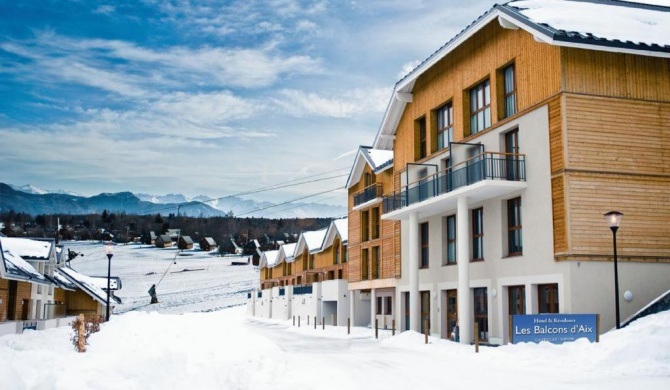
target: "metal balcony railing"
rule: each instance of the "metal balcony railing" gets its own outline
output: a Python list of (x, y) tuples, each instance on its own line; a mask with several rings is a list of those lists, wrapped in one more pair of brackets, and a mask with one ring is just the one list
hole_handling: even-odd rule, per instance
[(382, 196), (382, 188), (381, 183), (375, 183), (365, 188), (354, 195), (354, 207), (374, 199), (378, 198)]
[(419, 203), (431, 198), (448, 193), (457, 189), (486, 180), (526, 181), (525, 164), (525, 155), (519, 154), (513, 154), (485, 152), (447, 169), (425, 177), (419, 181), (407, 185), (383, 198), (383, 213), (387, 213), (401, 209), (410, 205)]

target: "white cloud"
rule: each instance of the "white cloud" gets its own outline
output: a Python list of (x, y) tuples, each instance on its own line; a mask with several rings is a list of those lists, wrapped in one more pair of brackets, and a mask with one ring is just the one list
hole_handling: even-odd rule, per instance
[(95, 13), (107, 15), (112, 15), (115, 11), (115, 7), (111, 5), (101, 5), (94, 10), (93, 9), (93, 13)]
[(397, 75), (398, 79), (402, 79), (418, 66), (421, 62), (420, 60), (416, 60), (403, 64), (400, 71)]
[(337, 95), (325, 96), (321, 94), (296, 90), (280, 90), (277, 96), (271, 99), (277, 108), (290, 115), (298, 117), (307, 116), (317, 116), (337, 118), (349, 118), (363, 115), (366, 116), (371, 115), (376, 116), (384, 112), (387, 102), (390, 89), (384, 88), (375, 88), (371, 89), (357, 89), (342, 92)]

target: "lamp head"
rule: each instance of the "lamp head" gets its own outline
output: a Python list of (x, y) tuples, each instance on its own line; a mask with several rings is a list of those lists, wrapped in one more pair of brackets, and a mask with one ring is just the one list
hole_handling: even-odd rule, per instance
[(621, 213), (617, 211), (611, 211), (603, 215), (610, 228), (614, 230), (618, 229), (619, 226), (623, 216), (623, 213)]
[(114, 248), (112, 243), (110, 242), (105, 245), (105, 252), (107, 255), (108, 256), (112, 256), (113, 254)]

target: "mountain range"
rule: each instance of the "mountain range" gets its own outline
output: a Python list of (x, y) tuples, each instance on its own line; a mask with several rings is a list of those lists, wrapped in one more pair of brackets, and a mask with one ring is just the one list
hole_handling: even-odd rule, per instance
[(82, 214), (101, 213), (105, 210), (115, 213), (125, 212), (127, 214), (161, 214), (166, 215), (171, 213), (195, 217), (207, 217), (231, 215), (236, 216), (274, 218), (340, 217), (347, 214), (346, 207), (314, 203), (296, 203), (284, 206), (276, 206), (270, 202), (259, 202), (234, 196), (214, 199), (201, 195), (190, 199), (181, 194), (154, 195), (128, 192), (107, 193), (86, 197), (60, 190), (52, 191), (43, 189), (30, 185), (18, 186), (0, 183), (0, 212), (17, 211), (33, 215), (46, 214)]

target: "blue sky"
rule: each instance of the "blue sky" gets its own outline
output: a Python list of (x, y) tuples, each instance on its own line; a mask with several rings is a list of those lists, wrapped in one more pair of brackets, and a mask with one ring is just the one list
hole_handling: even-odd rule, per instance
[[(24, 1), (0, 2), (0, 144), (1, 182), (72, 191), (88, 196), (103, 192), (178, 193), (219, 197), (328, 172), (347, 175), (358, 145), (369, 145), (373, 140), (396, 81), (488, 9), (495, 1), (303, 1), (299, 0), (193, 1)], [(253, 195), (258, 200), (282, 201), (344, 186), (345, 177)], [(344, 189), (309, 199), (318, 202), (346, 205)]]

